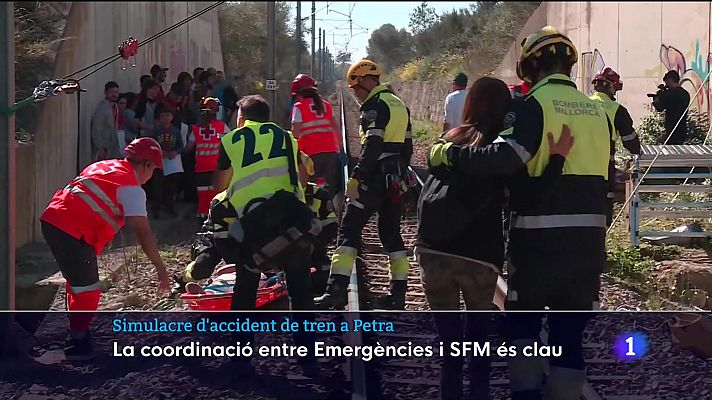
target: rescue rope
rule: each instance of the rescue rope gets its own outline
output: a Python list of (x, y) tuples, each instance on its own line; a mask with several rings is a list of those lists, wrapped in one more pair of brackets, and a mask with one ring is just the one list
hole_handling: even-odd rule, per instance
[[(227, 1), (218, 1), (200, 11), (178, 22), (147, 38), (140, 42), (139, 48), (151, 42), (202, 15), (216, 8)], [(117, 60), (121, 58), (121, 54), (118, 52), (113, 55), (96, 62), (95, 63), (83, 68), (68, 75), (63, 79), (65, 79), (83, 72), (103, 63), (102, 65), (76, 80), (80, 81), (104, 68)]]
[[(646, 170), (641, 177), (629, 196), (627, 198), (621, 209), (611, 223), (606, 232), (607, 236), (609, 234), (630, 202), (637, 192), (640, 186), (645, 178), (651, 170), (654, 164), (662, 153), (658, 152), (653, 159)], [(691, 99), (689, 104), (662, 145), (666, 145), (670, 138), (684, 118), (695, 100), (698, 96), (705, 83), (709, 80), (712, 70), (710, 70), (693, 97)]]

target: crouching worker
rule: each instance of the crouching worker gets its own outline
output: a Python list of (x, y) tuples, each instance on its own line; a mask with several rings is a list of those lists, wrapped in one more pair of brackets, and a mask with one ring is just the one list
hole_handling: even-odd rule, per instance
[(316, 269), (311, 275), (312, 292), (319, 297), (325, 292), (330, 270), (330, 259), (327, 252), (327, 246), (336, 239), (338, 224), (332, 197), (323, 178), (318, 178), (316, 182), (309, 182), (309, 178), (313, 176), (315, 172), (314, 164), (310, 157), (300, 151), (299, 176), (301, 185), (304, 190), (306, 203), (321, 222), (322, 231), (317, 238), (317, 243), (312, 254), (312, 266)]
[[(219, 191), (227, 189), (229, 201), (237, 212), (238, 220), (230, 225), (229, 232), (239, 251), (239, 260), (232, 260), (233, 254), (222, 254), (226, 262), (238, 265), (231, 309), (236, 310), (254, 310), (261, 272), (284, 271), (287, 284), (291, 310), (308, 310), (313, 308), (310, 275), (312, 245), (321, 230), (321, 225), (304, 201), (304, 194), (299, 185), (297, 166), (297, 142), (287, 131), (270, 121), (270, 106), (261, 96), (253, 95), (242, 98), (239, 103), (237, 129), (224, 136), (221, 140), (218, 163), (214, 178), (214, 188)], [(314, 335), (301, 332), (293, 334), (296, 344), (310, 348), (309, 355), (298, 359), (306, 375), (315, 374), (318, 370), (313, 351)], [(238, 376), (246, 376), (254, 373), (250, 357), (235, 357), (233, 368)], [(241, 332), (233, 338), (241, 343), (254, 342), (252, 333)], [(300, 313), (291, 317), (302, 325), (302, 320), (314, 318), (310, 314)]]
[[(133, 141), (123, 150), (126, 158), (100, 161), (90, 165), (65, 187), (56, 192), (40, 218), (42, 233), (53, 254), (66, 281), (67, 311), (97, 311), (101, 292), (98, 271), (97, 257), (126, 222), (134, 229), (138, 240), (148, 258), (158, 271), (159, 291), (168, 291), (169, 280), (148, 221), (146, 207), (146, 196), (141, 186), (151, 178), (156, 168), (162, 168), (163, 155), (160, 146), (154, 139), (145, 137)], [(94, 317), (94, 313), (69, 313), (70, 334), (65, 353), (67, 360), (86, 360), (94, 357), (89, 327)]]
[(228, 238), (228, 228), (230, 223), (236, 221), (237, 215), (233, 206), (229, 203), (227, 191), (222, 191), (212, 199), (207, 218), (191, 247), (191, 261), (187, 266), (182, 276), (174, 277), (175, 283), (171, 291), (174, 296), (185, 292), (187, 284), (209, 278), (213, 273), (216, 267), (224, 258), (221, 252), (231, 252), (236, 251), (234, 241)]

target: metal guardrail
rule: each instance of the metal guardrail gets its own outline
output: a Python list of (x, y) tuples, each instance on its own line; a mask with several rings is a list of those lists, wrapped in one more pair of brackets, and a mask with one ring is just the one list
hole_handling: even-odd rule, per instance
[[(626, 186), (626, 197), (633, 196), (628, 209), (629, 219), (629, 232), (631, 243), (635, 246), (639, 246), (641, 238), (646, 237), (654, 238), (673, 237), (696, 238), (707, 238), (712, 237), (712, 232), (670, 232), (640, 231), (642, 217), (665, 218), (669, 219), (682, 218), (703, 218), (712, 216), (712, 203), (706, 202), (673, 201), (668, 202), (648, 201), (641, 199), (640, 193), (676, 193), (675, 198), (681, 193), (704, 193), (712, 191), (712, 187), (708, 185), (689, 184), (689, 179), (712, 179), (712, 169), (702, 173), (694, 169), (712, 168), (712, 146), (702, 145), (642, 145), (641, 154), (635, 161), (635, 166), (631, 177)], [(660, 181), (664, 179), (685, 179), (681, 184)], [(660, 168), (657, 172), (652, 170), (653, 162), (655, 167)], [(678, 168), (686, 171), (665, 170)]]

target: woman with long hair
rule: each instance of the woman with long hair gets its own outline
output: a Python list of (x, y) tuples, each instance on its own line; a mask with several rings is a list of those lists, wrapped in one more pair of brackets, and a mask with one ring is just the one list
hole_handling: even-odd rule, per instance
[(343, 148), (339, 134), (338, 124), (334, 118), (331, 105), (318, 94), (316, 81), (308, 75), (299, 73), (292, 83), (292, 95), (296, 97), (291, 118), (292, 131), (298, 142), (298, 147), (314, 161), (315, 173), (312, 178), (314, 182), (320, 178), (326, 181), (330, 193), (334, 198), (334, 205), (339, 211), (342, 207), (343, 199), (341, 195), (343, 191), (343, 185), (341, 179), (341, 166), (339, 155)]
[[(415, 252), (422, 270), (422, 282), (431, 310), (459, 310), (460, 292), (464, 298), (466, 310), (491, 310), (498, 275), (504, 263), (503, 209), (505, 181), (495, 178), (477, 178), (441, 167), (433, 168), (419, 199), (419, 226)], [(442, 139), (463, 146), (483, 147), (494, 142), (511, 121), (512, 114), (508, 114), (512, 101), (509, 89), (503, 81), (489, 76), (477, 80), (469, 90), (464, 106), (462, 124), (442, 134)], [(464, 324), (459, 313), (435, 313), (435, 321), (438, 333), (446, 348), (453, 342), (472, 341), (487, 342), (490, 315), (483, 313), (468, 313)], [(531, 190), (544, 193), (552, 189), (561, 173), (565, 159), (573, 143), (569, 132), (565, 128), (558, 142), (554, 142), (551, 133), (548, 137), (551, 155), (544, 182)], [(442, 399), (461, 399), (463, 395), (462, 369), (463, 358), (445, 356), (441, 370), (440, 389)], [(469, 357), (470, 399), (489, 399), (490, 360), (486, 357)], [(431, 200), (439, 196), (447, 201), (436, 202)]]

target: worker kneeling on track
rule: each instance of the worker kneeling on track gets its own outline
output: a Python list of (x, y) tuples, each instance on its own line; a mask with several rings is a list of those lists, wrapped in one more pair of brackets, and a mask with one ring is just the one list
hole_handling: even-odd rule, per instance
[[(591, 310), (595, 299), (595, 291), (606, 260), (605, 244), (608, 183), (607, 179), (612, 127), (602, 107), (577, 90), (570, 78), (571, 67), (577, 62), (577, 51), (570, 39), (548, 25), (523, 40), (520, 61), (517, 68), (519, 77), (534, 84), (524, 101), (515, 102), (509, 117), (514, 123), (502, 132), (495, 143), (480, 148), (462, 147), (447, 143), (437, 143), (430, 149), (429, 160), (431, 166), (443, 165), (476, 176), (513, 176), (524, 170), (523, 185), (514, 182), (510, 187), (510, 203), (513, 214), (509, 246), (510, 262), (506, 310)], [(553, 313), (547, 316), (549, 345), (562, 347), (564, 356), (550, 359), (551, 368), (543, 390), (544, 374), (542, 359), (517, 356), (509, 360), (512, 399), (575, 399), (580, 397), (585, 376), (582, 349), (582, 335), (588, 319), (587, 314)], [(551, 153), (545, 135), (550, 131), (558, 140), (563, 124), (569, 127), (575, 142), (565, 162), (562, 175), (554, 191), (543, 204), (529, 202), (526, 186), (541, 179)], [(518, 347), (517, 354), (522, 354), (521, 349), (538, 341), (542, 323), (542, 314), (512, 314), (507, 315), (507, 342)]]
[[(227, 189), (230, 204), (236, 209), (238, 220), (229, 226), (230, 237), (235, 240), (237, 252), (223, 255), (228, 263), (233, 263), (238, 266), (231, 310), (254, 310), (261, 272), (284, 271), (288, 287), (290, 305), (293, 310), (309, 310), (314, 307), (310, 284), (311, 251), (317, 235), (321, 232), (321, 225), (304, 201), (304, 194), (299, 185), (297, 166), (297, 144), (292, 135), (270, 120), (270, 106), (261, 96), (254, 95), (242, 98), (239, 102), (237, 129), (222, 137), (218, 165), (214, 179), (214, 187), (221, 191)], [(310, 350), (309, 355), (298, 359), (307, 375), (316, 373), (318, 369), (313, 351), (314, 333), (296, 332), (294, 338), (297, 345), (307, 346)], [(254, 371), (249, 358), (242, 357), (234, 359), (238, 375), (251, 375)], [(238, 333), (234, 339), (242, 343), (253, 342), (253, 333)], [(313, 318), (310, 313), (298, 313), (293, 318), (299, 322)]]
[(225, 258), (235, 258), (229, 256), (224, 258), (222, 254), (236, 251), (234, 240), (229, 238), (228, 225), (237, 220), (237, 213), (228, 200), (228, 194), (226, 190), (219, 193), (212, 199), (207, 218), (191, 247), (191, 261), (187, 266), (182, 276), (174, 277), (175, 284), (172, 289), (173, 295), (184, 293), (187, 285), (210, 277), (219, 263)]
[[(65, 187), (56, 192), (40, 218), (43, 236), (49, 246), (66, 281), (67, 311), (97, 311), (101, 292), (97, 261), (97, 257), (126, 222), (134, 229), (138, 240), (147, 256), (158, 272), (159, 290), (168, 291), (169, 281), (147, 218), (146, 196), (141, 186), (151, 178), (156, 168), (162, 168), (163, 155), (159, 144), (154, 139), (145, 137), (133, 140), (124, 150), (126, 158), (100, 161), (87, 166), (80, 174)], [(69, 360), (86, 360), (93, 357), (93, 349), (89, 327), (94, 317), (94, 313), (69, 313), (70, 334), (64, 356)]]
[[(174, 277), (175, 283), (172, 294), (177, 295), (186, 291), (186, 285), (208, 278), (212, 275), (216, 267), (224, 258), (222, 254), (230, 254), (236, 252), (236, 247), (233, 239), (229, 237), (229, 225), (237, 220), (237, 213), (228, 200), (228, 191), (221, 191), (212, 200), (207, 220), (203, 224), (202, 231), (191, 246), (191, 261), (186, 268), (183, 276)], [(312, 266), (316, 269), (311, 275), (311, 285), (313, 294), (319, 296), (324, 292), (329, 273), (330, 262), (327, 252), (327, 246), (335, 239), (337, 227), (336, 218), (330, 194), (321, 184), (308, 182), (307, 178), (315, 173), (313, 163), (309, 157), (300, 152), (299, 175), (301, 184), (304, 189), (306, 203), (319, 219), (322, 225), (322, 230), (318, 236), (318, 243), (314, 248), (312, 255)], [(226, 258), (237, 259), (236, 254)]]
[(391, 276), (390, 292), (377, 308), (404, 309), (409, 264), (400, 231), (403, 196), (407, 192), (406, 176), (412, 150), (409, 113), (404, 103), (380, 82), (381, 69), (378, 65), (368, 60), (360, 60), (352, 65), (347, 74), (347, 83), (362, 104), (360, 133), (362, 145), (360, 158), (347, 183), (347, 207), (338, 232), (338, 246), (332, 257), (330, 277), (325, 295), (315, 299), (316, 308), (343, 308), (347, 303), (347, 289), (358, 251), (361, 246), (361, 233), (372, 214), (378, 212), (379, 236), (384, 248), (388, 252)]

